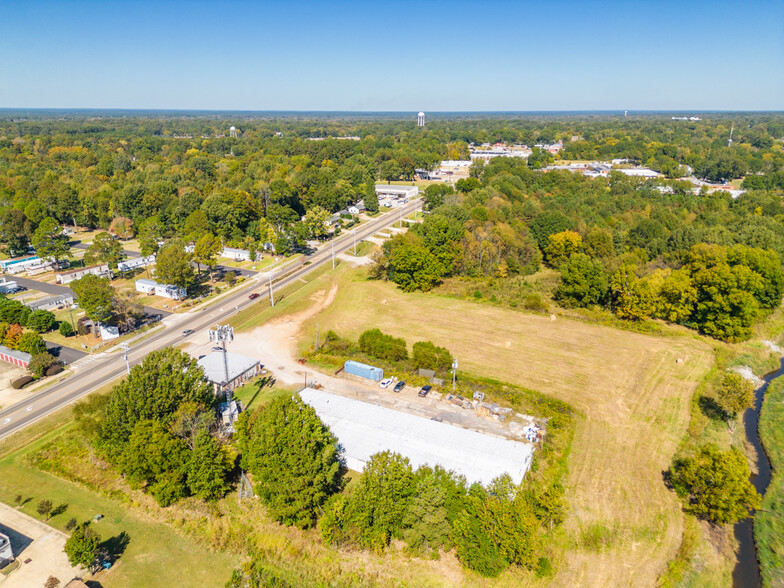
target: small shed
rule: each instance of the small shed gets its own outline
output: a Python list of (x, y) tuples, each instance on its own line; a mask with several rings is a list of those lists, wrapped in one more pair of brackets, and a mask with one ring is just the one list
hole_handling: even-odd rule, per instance
[(0, 345), (0, 360), (22, 367), (27, 368), (32, 357), (29, 353), (11, 349), (7, 347)]
[(347, 360), (344, 365), (344, 371), (349, 374), (358, 376), (372, 380), (377, 382), (382, 380), (384, 377), (384, 373), (383, 369), (377, 367), (351, 360)]

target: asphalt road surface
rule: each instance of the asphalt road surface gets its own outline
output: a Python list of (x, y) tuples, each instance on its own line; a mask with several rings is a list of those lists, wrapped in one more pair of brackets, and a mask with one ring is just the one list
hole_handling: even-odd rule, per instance
[[(74, 365), (75, 374), (32, 395), (27, 399), (0, 411), (0, 440), (76, 400), (118, 377), (126, 371), (126, 364), (119, 350), (98, 355), (90, 364)], [(205, 309), (171, 316), (164, 319), (164, 330), (151, 335), (132, 347), (128, 354), (128, 361), (132, 366), (142, 361), (146, 355), (157, 349), (175, 344), (182, 340), (182, 330), (187, 329), (199, 330), (227, 321), (233, 314), (256, 302), (248, 299), (249, 290), (263, 287), (268, 279), (265, 274), (239, 287), (236, 292)], [(320, 250), (303, 260), (303, 264), (293, 269), (289, 267), (273, 273), (273, 292), (285, 287), (325, 264), (331, 262), (331, 247), (328, 242)], [(416, 200), (404, 205), (401, 210), (391, 211), (356, 229), (356, 240), (361, 240), (396, 222), (400, 215), (404, 216), (416, 210), (420, 203)], [(334, 241), (334, 254), (338, 255), (352, 248), (354, 242), (353, 231), (346, 231), (343, 236)]]

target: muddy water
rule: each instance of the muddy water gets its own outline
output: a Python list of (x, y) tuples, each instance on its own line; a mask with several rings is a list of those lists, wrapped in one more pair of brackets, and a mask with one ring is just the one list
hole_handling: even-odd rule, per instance
[[(764, 377), (764, 383), (755, 392), (755, 399), (753, 408), (746, 411), (743, 418), (744, 426), (748, 442), (754, 449), (757, 455), (758, 473), (751, 477), (751, 482), (760, 494), (764, 495), (771, 478), (771, 466), (762, 446), (759, 435), (758, 428), (761, 407), (765, 393), (770, 383), (784, 373), (784, 357), (777, 371), (772, 372)], [(753, 537), (753, 518), (747, 518), (734, 526), (734, 532), (739, 545), (738, 561), (733, 572), (733, 588), (758, 588), (761, 584), (759, 566), (756, 549)]]

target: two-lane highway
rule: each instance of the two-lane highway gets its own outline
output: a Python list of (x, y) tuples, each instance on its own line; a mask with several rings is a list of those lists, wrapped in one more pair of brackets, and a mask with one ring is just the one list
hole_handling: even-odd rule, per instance
[[(29, 425), (39, 419), (69, 404), (122, 375), (126, 370), (126, 364), (119, 350), (98, 355), (92, 363), (76, 366), (74, 374), (62, 381), (33, 394), (27, 399), (0, 411), (0, 439), (9, 435)], [(131, 366), (141, 362), (146, 355), (153, 351), (182, 341), (182, 330), (186, 328), (198, 331), (220, 323), (226, 323), (231, 316), (254, 302), (248, 299), (249, 286), (263, 287), (268, 279), (260, 274), (256, 279), (251, 280), (229, 296), (204, 309), (167, 317), (164, 321), (165, 329), (150, 336), (134, 346), (128, 354)], [(325, 264), (331, 262), (332, 250), (331, 244), (327, 243), (306, 259), (307, 263), (294, 269), (286, 268), (272, 274), (273, 292), (285, 287)], [(356, 240), (360, 241), (389, 226), (418, 208), (420, 201), (416, 200), (405, 205), (399, 210), (391, 211), (356, 229)], [(334, 254), (338, 255), (353, 248), (354, 231), (348, 231), (334, 242)]]

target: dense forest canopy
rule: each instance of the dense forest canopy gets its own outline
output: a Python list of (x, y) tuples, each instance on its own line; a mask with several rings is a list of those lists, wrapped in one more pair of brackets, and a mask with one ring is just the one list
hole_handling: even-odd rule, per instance
[[(203, 113), (43, 112), (5, 111), (0, 114), (0, 244), (8, 254), (23, 254), (31, 244), (57, 249), (57, 225), (73, 224), (107, 230), (125, 238), (136, 235), (154, 251), (160, 239), (177, 238), (192, 244), (207, 231), (226, 244), (253, 248), (272, 241), (282, 254), (310, 238), (324, 238), (324, 216), (372, 194), (376, 181), (412, 180), (417, 169), (434, 169), (444, 159), (468, 159), (470, 145), (497, 141), (530, 145), (563, 142), (559, 159), (623, 159), (661, 171), (666, 176), (652, 181), (613, 174), (608, 178), (590, 178), (564, 171), (546, 172), (536, 170), (542, 159), (497, 158), (471, 168), (471, 177), (451, 185), (428, 186), (425, 198), (432, 214), (411, 233), (388, 242), (378, 272), (408, 289), (428, 289), (449, 275), (502, 277), (533, 273), (543, 264), (566, 270), (557, 297), (563, 305), (604, 304), (623, 309), (628, 318), (659, 316), (705, 328), (703, 318), (711, 314), (700, 292), (692, 248), (702, 242), (722, 247), (731, 271), (724, 282), (741, 291), (767, 292), (745, 301), (718, 301), (743, 316), (741, 328), (723, 327), (712, 333), (724, 338), (741, 338), (755, 316), (780, 300), (779, 275), (733, 261), (773, 252), (776, 268), (784, 255), (782, 190), (784, 186), (784, 116), (775, 113), (709, 114), (702, 120), (672, 120), (669, 115), (482, 116), (478, 115), (435, 116), (422, 129), (402, 115)], [(695, 193), (694, 184), (677, 179), (690, 171), (694, 177), (717, 181), (743, 178), (746, 194), (735, 200), (722, 193)], [(676, 281), (690, 308), (675, 310), (656, 301), (670, 295)], [(739, 254), (734, 246), (752, 247), (756, 252)], [(650, 299), (638, 306), (625, 297)], [(749, 278), (743, 274), (741, 266), (755, 273)]]

